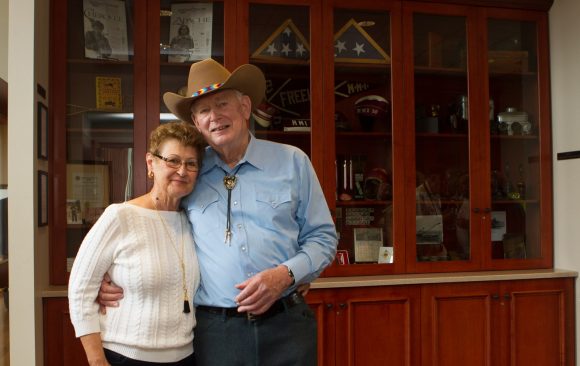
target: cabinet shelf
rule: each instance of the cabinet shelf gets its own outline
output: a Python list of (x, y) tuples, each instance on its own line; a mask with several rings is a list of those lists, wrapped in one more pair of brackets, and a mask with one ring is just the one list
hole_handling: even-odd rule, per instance
[(268, 137), (272, 138), (289, 137), (309, 137), (311, 133), (306, 131), (281, 131), (261, 130), (256, 130), (254, 133), (256, 137), (262, 138), (266, 138)]
[(415, 73), (423, 75), (433, 75), (456, 76), (460, 76), (465, 77), (468, 71), (464, 68), (451, 68), (439, 67), (419, 66), (415, 66)]
[(336, 202), (336, 206), (339, 207), (356, 207), (379, 206), (383, 206), (387, 205), (392, 204), (392, 201), (380, 200), (355, 200), (345, 201), (337, 200)]
[(115, 60), (109, 60), (103, 59), (105, 60), (93, 59), (67, 59), (67, 63), (70, 65), (97, 65), (116, 66), (123, 65), (121, 66), (129, 65), (133, 65), (133, 61)]
[(538, 139), (538, 135), (491, 135), (491, 138), (495, 140), (536, 140)]
[(468, 135), (465, 133), (416, 133), (416, 137), (420, 138), (437, 139), (467, 139)]
[(505, 199), (501, 199), (495, 200), (496, 199), (492, 200), (492, 204), (539, 204), (539, 200), (535, 199), (513, 200)]
[(336, 135), (337, 138), (364, 138), (379, 139), (390, 138), (392, 137), (392, 133), (388, 132), (371, 132), (353, 131), (350, 131), (346, 132), (337, 132)]

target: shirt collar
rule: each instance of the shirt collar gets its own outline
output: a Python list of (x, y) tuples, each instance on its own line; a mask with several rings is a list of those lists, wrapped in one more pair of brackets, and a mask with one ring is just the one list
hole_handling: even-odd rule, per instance
[[(250, 140), (244, 156), (240, 161), (238, 165), (246, 162), (261, 170), (265, 167), (266, 157), (260, 154), (258, 145), (260, 144), (260, 141), (254, 137), (254, 135), (250, 132)], [(229, 170), (225, 163), (219, 158), (219, 155), (209, 145), (206, 149), (206, 153), (204, 159), (202, 169), (199, 175), (202, 175), (216, 168), (225, 169)]]

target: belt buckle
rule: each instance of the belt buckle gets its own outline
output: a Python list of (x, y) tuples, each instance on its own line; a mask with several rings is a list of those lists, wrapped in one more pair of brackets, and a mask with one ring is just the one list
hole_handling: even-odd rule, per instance
[(252, 322), (257, 320), (258, 319), (258, 315), (248, 312), (246, 312), (246, 316), (248, 321), (252, 321)]

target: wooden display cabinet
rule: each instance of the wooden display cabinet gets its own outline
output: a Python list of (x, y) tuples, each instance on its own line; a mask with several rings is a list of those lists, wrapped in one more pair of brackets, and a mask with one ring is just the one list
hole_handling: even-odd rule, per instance
[[(496, 9), (465, 5), (366, 0), (358, 3), (355, 10), (347, 0), (321, 2), (317, 0), (256, 2), (234, 1), (213, 2), (212, 56), (230, 68), (250, 61), (265, 71), (268, 84), (266, 100), (277, 109), (267, 127), (252, 119), (251, 126), (255, 136), (298, 146), (310, 156), (336, 220), (340, 237), (339, 249), (348, 252), (351, 264), (341, 266), (334, 264), (325, 271), (324, 276), (370, 275), (400, 273), (470, 271), (490, 269), (550, 268), (552, 261), (550, 127), (546, 12)], [(53, 2), (53, 34), (69, 35), (53, 39), (51, 78), (51, 99), (54, 139), (50, 179), (63, 183), (67, 177), (66, 161), (93, 161), (110, 163), (114, 178), (109, 203), (122, 201), (147, 191), (144, 163), (148, 133), (166, 117), (161, 94), (180, 89), (191, 62), (172, 62), (159, 46), (169, 42), (170, 17), (160, 13), (171, 9), (173, 1), (127, 2), (128, 60), (86, 59), (80, 30), (82, 4), (72, 1)], [(66, 204), (72, 188), (55, 183), (51, 237), (51, 284), (66, 284), (70, 265), (81, 239), (91, 225), (69, 226), (66, 220)], [(122, 104), (116, 111), (95, 110), (95, 76), (119, 79)], [(526, 112), (531, 126), (525, 133), (499, 131), (499, 114), (510, 106)], [(355, 231), (371, 227), (380, 230), (378, 245), (355, 239)], [(424, 179), (433, 177), (440, 191), (424, 202)], [(377, 263), (380, 247), (390, 247), (392, 263)], [(290, 33), (294, 56), (275, 42)], [(284, 130), (292, 120), (306, 121), (307, 130)], [(421, 231), (428, 224), (440, 225), (440, 229)], [(379, 111), (369, 123), (369, 111)]]
[[(212, 2), (212, 57), (231, 69), (248, 62), (262, 68), (268, 81), (266, 100), (277, 108), (268, 125), (251, 119), (250, 127), (256, 137), (295, 145), (306, 152), (314, 165), (340, 234), (339, 249), (349, 254), (350, 264), (333, 263), (322, 275), (327, 277), (545, 268), (553, 266), (551, 135), (549, 79), (548, 14), (551, 0), (513, 1), (439, 1), (310, 0), (226, 0)], [(54, 129), (48, 170), (52, 181), (50, 233), (50, 285), (66, 285), (68, 269), (91, 222), (68, 223), (66, 209), (69, 194), (67, 162), (108, 162), (112, 179), (109, 204), (146, 193), (148, 186), (144, 161), (149, 133), (167, 117), (161, 94), (181, 90), (192, 61), (175, 62), (162, 50), (170, 41), (170, 9), (178, 1), (162, 0), (142, 1), (126, 0), (128, 60), (88, 59), (84, 53), (82, 2), (71, 0), (51, 1), (50, 125)], [(460, 284), (382, 286), (315, 290), (307, 297), (319, 320), (320, 365), (392, 363), (410, 365), (455, 362), (471, 357), (475, 364), (481, 361), (522, 364), (531, 357), (559, 354), (565, 365), (573, 361), (573, 334), (567, 324), (573, 324), (573, 310), (569, 306), (574, 280), (481, 282), (476, 287)], [(45, 328), (58, 333), (57, 342), (47, 346), (47, 364), (82, 364), (68, 318), (66, 299), (45, 299)], [(121, 84), (122, 105), (114, 111), (96, 110), (96, 76), (116, 78)], [(511, 107), (526, 113), (532, 128), (502, 126), (497, 115)], [(382, 235), (378, 246), (355, 238), (355, 229), (377, 228)], [(274, 44), (287, 28), (299, 53), (289, 58), (289, 50)], [(528, 349), (522, 335), (534, 328), (533, 342), (546, 342), (550, 350)], [(423, 183), (431, 175), (440, 192), (427, 200)], [(378, 263), (379, 246), (392, 248), (392, 257), (385, 263)], [(468, 354), (453, 351), (457, 344), (470, 343), (478, 353)], [(293, 119), (306, 121), (308, 129), (288, 131)], [(74, 343), (75, 355), (63, 361), (63, 346)], [(535, 320), (539, 312), (550, 314), (544, 323)], [(465, 321), (474, 321), (480, 328), (464, 329)], [(376, 110), (375, 120), (361, 118)], [(362, 103), (370, 95), (372, 103)]]
[(421, 311), (422, 365), (517, 365), (574, 365), (574, 352), (572, 338), (574, 340), (573, 279), (559, 279), (558, 280), (504, 281), (484, 283), (424, 285), (422, 289)]
[(386, 286), (378, 287), (312, 290), (307, 297), (307, 301), (317, 316), (319, 333), (319, 365), (419, 365), (420, 360), (418, 350), (420, 346), (420, 286)]

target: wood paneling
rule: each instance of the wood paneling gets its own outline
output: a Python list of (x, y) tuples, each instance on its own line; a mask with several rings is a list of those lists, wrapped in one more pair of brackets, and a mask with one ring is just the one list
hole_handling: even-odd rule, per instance
[(88, 365), (85, 353), (80, 340), (75, 337), (74, 329), (70, 320), (68, 306), (68, 302), (66, 298), (61, 298), (57, 299), (44, 299), (44, 319), (45, 365), (74, 366), (81, 366)]

